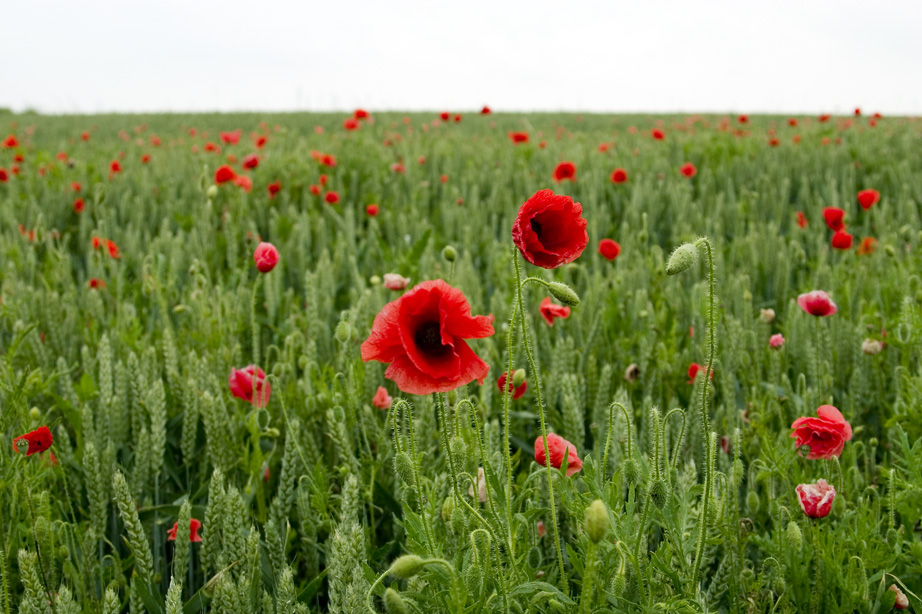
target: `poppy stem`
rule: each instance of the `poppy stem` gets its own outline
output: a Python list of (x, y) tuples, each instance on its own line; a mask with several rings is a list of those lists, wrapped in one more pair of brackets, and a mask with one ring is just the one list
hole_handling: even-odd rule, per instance
[[(616, 406), (621, 408), (627, 419), (627, 410), (620, 402), (612, 402), (609, 407), (609, 415), (605, 447), (601, 469), (599, 473), (599, 485), (601, 486), (608, 468), (608, 464), (609, 452), (611, 448), (611, 443), (614, 424), (614, 410)], [(631, 457), (631, 434), (630, 423), (629, 420), (627, 425), (628, 433), (628, 457)]]
[(552, 481), (551, 462), (547, 432), (544, 406), (541, 391), (540, 373), (537, 367), (532, 350), (529, 344), (527, 323), (525, 315), (521, 276), (521, 266), (516, 256), (513, 260), (516, 278), (515, 285), (517, 300), (520, 310), (523, 344), (529, 364), (535, 383), (535, 393), (538, 406), (542, 438), (545, 456), (545, 465), (555, 544), (560, 575), (559, 582), (564, 593), (568, 593), (568, 589), (561, 548), (554, 490)]
[(414, 484), (419, 504), (430, 552), (430, 554), (435, 555), (435, 542), (423, 497), (419, 476), (418, 460), (414, 433), (412, 407), (410, 403), (403, 399), (398, 399), (393, 406), (394, 412), (400, 404), (404, 407), (405, 420), (408, 424), (411, 452), (411, 464)]
[(253, 364), (258, 367), (259, 365), (259, 340), (260, 336), (258, 323), (256, 317), (256, 310), (259, 285), (262, 275), (256, 277), (253, 287), (251, 306), (251, 310), (252, 342), (253, 346), (252, 350), (253, 356)]
[[(506, 503), (508, 536), (510, 560), (515, 560), (515, 553), (512, 524), (513, 510), (513, 469), (511, 453), (510, 420), (510, 408), (513, 392), (508, 385), (503, 387), (504, 448), (504, 452), (507, 470), (507, 482)], [(514, 332), (517, 315), (520, 307), (517, 294), (516, 294), (506, 336), (507, 346), (507, 367), (506, 378), (512, 378), (514, 352), (513, 348)], [(513, 263), (517, 262), (517, 249), (513, 247)]]

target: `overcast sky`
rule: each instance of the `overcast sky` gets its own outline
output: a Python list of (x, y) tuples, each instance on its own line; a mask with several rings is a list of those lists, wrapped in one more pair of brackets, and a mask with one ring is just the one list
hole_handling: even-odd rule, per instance
[(0, 107), (32, 108), (47, 112), (292, 110), (475, 110), (488, 103), (494, 110), (670, 111), (847, 113), (857, 106), (868, 112), (922, 115), (922, 0), (866, 2), (819, 0), (739, 1), (513, 1), (315, 0), (236, 1), (170, 0), (142, 2), (91, 0), (13, 0), (4, 6), (0, 23)]

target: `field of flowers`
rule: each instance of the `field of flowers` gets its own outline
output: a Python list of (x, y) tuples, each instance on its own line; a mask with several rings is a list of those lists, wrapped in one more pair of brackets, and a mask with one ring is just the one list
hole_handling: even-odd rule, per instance
[(922, 122), (874, 115), (804, 117), (540, 115), (494, 113), (476, 112), (82, 117), (0, 115), (0, 614), (141, 613), (648, 613), (922, 612)]

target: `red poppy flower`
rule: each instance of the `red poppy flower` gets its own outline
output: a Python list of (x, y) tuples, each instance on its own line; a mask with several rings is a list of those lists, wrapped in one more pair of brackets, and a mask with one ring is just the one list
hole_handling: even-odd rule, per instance
[(161, 139), (157, 136), (151, 136), (150, 139), (150, 144), (154, 147), (159, 147), (162, 143)]
[[(521, 385), (516, 388), (511, 380), (508, 383), (508, 390), (512, 392), (513, 400), (519, 399), (527, 391), (527, 382), (523, 381)], [(500, 391), (503, 392), (506, 385), (508, 372), (501, 374), (497, 381), (497, 386)]]
[(321, 193), (321, 187), (318, 185), (313, 184), (309, 186), (309, 190), (312, 195), (320, 195)]
[(836, 232), (845, 228), (844, 219), (845, 211), (841, 209), (833, 207), (827, 207), (823, 209), (823, 216), (828, 228)]
[(830, 513), (836, 493), (835, 488), (823, 479), (819, 479), (816, 484), (800, 484), (795, 488), (801, 508), (809, 518), (816, 519), (825, 517)]
[(769, 145), (772, 147), (776, 147), (780, 145), (780, 140), (777, 138), (771, 138), (769, 141)]
[(492, 111), (489, 106), (484, 105), (480, 112), (483, 115), (488, 115), (492, 113)]
[(454, 117), (454, 121), (455, 123), (459, 123), (462, 119), (462, 117), (460, 114), (456, 114)]
[(554, 181), (559, 183), (564, 180), (576, 181), (576, 168), (575, 164), (569, 161), (565, 161), (558, 164), (554, 169), (553, 176)]
[(612, 173), (610, 178), (613, 183), (618, 184), (624, 183), (628, 181), (628, 177), (627, 173), (624, 169), (620, 168), (616, 168)]
[(358, 120), (367, 119), (369, 115), (367, 111), (363, 109), (356, 109), (353, 115), (354, 119)]
[(521, 206), (512, 229), (512, 239), (526, 261), (549, 270), (574, 261), (580, 256), (588, 243), (587, 222), (582, 216), (582, 206), (567, 195), (556, 195), (552, 190), (547, 189), (538, 191)]
[(878, 190), (868, 189), (858, 192), (857, 197), (858, 203), (864, 210), (868, 210), (881, 199)]
[(3, 144), (5, 148), (16, 148), (19, 144), (17, 138), (13, 135), (9, 135), (4, 141)]
[(442, 121), (448, 121), (450, 117), (450, 113), (446, 111), (447, 112), (442, 112), (440, 113), (440, 117)]
[(74, 212), (79, 214), (83, 212), (85, 208), (84, 200), (81, 198), (77, 198), (73, 204), (73, 208)]
[(267, 187), (270, 199), (274, 198), (277, 193), (281, 190), (281, 186), (280, 182), (276, 181), (268, 184)]
[(152, 157), (148, 154), (144, 154), (143, 156), (142, 154), (141, 160), (142, 164), (146, 164), (150, 162), (151, 158)]
[(797, 127), (798, 125), (798, 120), (795, 118), (789, 118), (788, 123), (789, 126), (793, 127)]
[(509, 132), (508, 135), (509, 139), (515, 144), (525, 143), (529, 142), (529, 132)]
[(610, 238), (606, 238), (599, 241), (598, 250), (601, 255), (608, 260), (612, 261), (617, 258), (620, 253), (620, 244)]
[(322, 185), (326, 185), (328, 181), (328, 179), (327, 175), (323, 174), (321, 174), (319, 178), (320, 184)]
[(366, 206), (366, 214), (373, 217), (378, 215), (379, 211), (379, 206), (376, 204), (370, 204)]
[(220, 137), (223, 143), (228, 144), (238, 144), (243, 130), (238, 129), (232, 132), (220, 132)]
[(271, 393), (271, 387), (263, 370), (255, 365), (249, 365), (242, 370), (232, 369), (229, 379), (229, 387), (233, 396), (252, 404), (258, 409), (265, 407), (269, 401)]
[(62, 151), (57, 154), (56, 157), (59, 161), (65, 161), (69, 158), (68, 157), (67, 153)]
[(102, 241), (99, 237), (93, 235), (92, 240), (92, 246), (94, 250), (97, 250), (101, 247)]
[(14, 161), (18, 163), (23, 163), (25, 159), (23, 155), (24, 154), (18, 153), (14, 156)]
[(695, 176), (697, 172), (696, 168), (691, 162), (686, 162), (680, 169), (680, 173), (684, 175), (685, 177), (690, 178)]
[[(190, 542), (195, 543), (203, 541), (201, 537), (198, 532), (202, 525), (201, 521), (191, 517), (190, 522)], [(170, 530), (167, 531), (168, 539), (170, 541), (175, 541), (177, 537), (178, 523), (177, 521)]]
[(90, 133), (87, 131), (83, 131), (81, 134), (81, 140), (86, 141), (90, 140)]
[(821, 290), (815, 290), (807, 293), (799, 295), (797, 301), (798, 305), (808, 314), (820, 317), (824, 317), (837, 314), (837, 306), (830, 298), (826, 292)]
[(444, 174), (440, 175), (440, 182), (443, 183), (443, 184), (448, 182), (450, 180), (449, 179), (448, 175)]
[(652, 137), (656, 140), (664, 140), (665, 138), (665, 134), (662, 130), (658, 129), (653, 129), (652, 132)]
[(113, 160), (110, 164), (110, 173), (118, 173), (122, 171), (121, 165), (119, 161), (117, 160)]
[(394, 163), (390, 165), (390, 170), (395, 173), (401, 174), (405, 174), (405, 166), (401, 163)]
[(120, 259), (120, 255), (118, 246), (110, 239), (106, 239), (106, 247), (109, 254), (111, 258), (116, 259)]
[(4, 168), (0, 167), (0, 183), (4, 183), (8, 182), (9, 178), (8, 172)]
[(748, 123), (749, 119), (748, 115), (742, 114), (744, 115), (739, 115), (738, 120), (739, 124), (744, 124)]
[(13, 165), (10, 170), (13, 174), (18, 176), (20, 172), (20, 169), (18, 165)]
[(797, 224), (801, 229), (806, 228), (808, 222), (806, 218), (804, 213), (800, 211), (796, 212), (797, 220)]
[(393, 402), (393, 398), (388, 394), (387, 390), (383, 386), (379, 386), (372, 400), (372, 404), (376, 407), (383, 410), (389, 408)]
[(334, 191), (330, 191), (325, 194), (324, 199), (328, 204), (334, 205), (338, 203), (340, 199), (338, 193)]
[(258, 156), (254, 153), (255, 154), (250, 154), (244, 157), (242, 165), (246, 169), (254, 169), (258, 167), (259, 161)]
[(828, 121), (831, 117), (831, 115), (829, 114), (824, 114), (819, 116), (819, 122), (824, 123)]
[(105, 282), (102, 280), (94, 277), (89, 280), (88, 284), (91, 289), (98, 289), (105, 288)]
[(260, 149), (264, 147), (268, 141), (268, 137), (264, 135), (259, 135), (254, 141), (255, 146)]
[(279, 260), (279, 253), (275, 246), (267, 242), (259, 243), (254, 252), (254, 260), (258, 270), (262, 273), (267, 273), (274, 269)]
[(27, 456), (43, 452), (52, 446), (53, 438), (52, 434), (48, 427), (43, 425), (35, 430), (15, 438), (12, 445), (15, 452), (19, 452), (25, 449)]
[(818, 417), (802, 417), (795, 420), (791, 427), (793, 431), (790, 436), (796, 439), (797, 447), (810, 446), (810, 451), (807, 456), (807, 460), (820, 459), (828, 459), (840, 456), (846, 442), (852, 438), (852, 429), (839, 410), (831, 405), (823, 405), (816, 409)]
[(222, 165), (216, 170), (215, 175), (215, 183), (221, 184), (235, 180), (236, 174), (233, 169), (226, 165)]
[(569, 317), (571, 311), (570, 307), (558, 305), (553, 303), (550, 297), (545, 297), (539, 307), (539, 311), (541, 315), (545, 320), (549, 326), (553, 326), (555, 318), (561, 318), (565, 319)]
[(221, 148), (211, 142), (207, 142), (204, 146), (204, 150), (207, 152), (213, 152), (220, 153), (221, 149)]
[(360, 126), (359, 122), (353, 118), (347, 118), (343, 123), (343, 128), (348, 131), (352, 131), (357, 130)]
[[(566, 475), (569, 477), (582, 469), (582, 462), (578, 457), (578, 453), (575, 446), (565, 439), (554, 433), (549, 433), (547, 437), (548, 451), (550, 455), (550, 465), (555, 468), (559, 469), (562, 467), (565, 457), (567, 461)], [(536, 438), (534, 449), (536, 462), (541, 466), (546, 466), (547, 462), (547, 458), (545, 455), (544, 442), (541, 436)]]
[[(697, 363), (691, 363), (688, 369), (687, 376), (688, 374), (688, 384), (693, 385), (695, 382), (698, 374), (705, 371), (706, 367)], [(710, 373), (710, 379), (713, 380), (714, 370), (712, 369)]]
[(858, 246), (857, 251), (858, 255), (867, 255), (872, 254), (874, 250), (877, 243), (876, 239), (872, 237), (865, 237)]
[(853, 235), (849, 233), (843, 228), (834, 233), (831, 242), (833, 248), (841, 250), (850, 250), (853, 244)]
[(385, 305), (375, 319), (369, 336), (361, 347), (362, 360), (366, 362), (373, 360), (390, 363), (384, 376), (396, 382), (399, 389), (410, 394), (424, 394), (453, 390), (474, 380), (482, 384), (490, 367), (480, 359), (464, 340), (492, 336), (495, 331), (486, 316), (471, 316), (469, 304), (463, 293), (440, 279), (421, 283), (397, 299)]

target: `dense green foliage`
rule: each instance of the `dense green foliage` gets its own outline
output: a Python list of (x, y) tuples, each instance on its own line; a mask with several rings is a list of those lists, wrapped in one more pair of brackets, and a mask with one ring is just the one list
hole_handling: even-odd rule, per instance
[[(375, 114), (355, 132), (343, 129), (343, 115), (253, 115), (48, 117), (6, 114), (0, 135), (16, 134), (18, 145), (0, 151), (0, 276), (0, 613), (163, 613), (414, 612), (886, 612), (895, 604), (891, 584), (902, 586), (914, 610), (922, 607), (922, 312), (922, 124), (898, 118), (787, 122), (787, 118), (652, 117), (496, 114), (434, 124), (435, 114)], [(380, 284), (385, 273), (399, 273), (415, 283), (440, 277), (465, 293), (474, 314), (494, 314), (496, 335), (469, 344), (491, 367), (487, 380), (441, 396), (403, 396), (377, 362), (362, 363), (359, 349), (381, 307), (401, 294)], [(520, 204), (542, 187), (573, 196), (588, 221), (589, 247), (576, 262), (549, 271), (521, 262), (509, 233)], [(516, 294), (514, 256), (524, 275), (569, 284), (582, 301), (550, 328), (537, 312), (547, 287), (528, 283), (512, 346), (513, 369), (525, 368), (528, 391), (505, 412), (496, 378), (508, 369), (507, 334)], [(855, 432), (838, 459), (809, 461), (791, 438), (791, 423), (827, 402), (839, 408)], [(571, 477), (534, 461), (539, 426), (538, 374), (548, 428), (574, 444), (584, 467)], [(227, 374), (254, 362), (271, 374), (272, 397), (264, 410), (231, 396)], [(821, 478), (838, 490), (829, 516), (810, 520), (801, 510), (794, 487)], [(217, 166), (259, 152), (250, 192), (229, 183), (212, 190)], [(17, 453), (13, 439), (45, 424), (53, 434), (52, 456)], [(856, 247), (833, 250), (822, 208), (841, 207)], [(825, 289), (839, 306), (836, 315), (817, 319), (797, 307), (798, 294)], [(666, 262), (674, 248), (704, 236), (687, 271), (667, 277)], [(716, 351), (712, 384), (687, 376), (691, 363), (707, 364), (711, 297)], [(282, 257), (271, 273), (257, 273), (252, 253), (260, 239), (274, 243)], [(167, 530), (200, 519), (202, 542), (168, 541)], [(576, 181), (552, 182), (552, 170), (564, 159), (576, 163)], [(620, 243), (620, 256), (609, 262), (595, 249), (606, 236)], [(880, 191), (881, 201), (865, 211), (855, 199), (866, 187)], [(396, 399), (390, 410), (371, 404), (379, 385)], [(237, 145), (222, 144), (217, 131), (245, 130)], [(506, 132), (529, 131), (531, 142), (514, 145)], [(536, 374), (522, 340), (522, 321), (539, 370)], [(313, 150), (335, 155), (336, 166), (322, 166)], [(856, 250), (866, 236), (878, 240), (871, 254)], [(609, 180), (616, 166), (628, 171), (626, 184)], [(716, 297), (708, 294), (711, 246)], [(698, 168), (693, 178), (678, 172), (686, 161)], [(783, 348), (770, 349), (769, 337), (781, 332)], [(656, 124), (667, 134), (661, 142), (649, 136)], [(282, 189), (271, 199), (266, 186), (278, 180)], [(269, 137), (258, 150), (249, 132)], [(473, 496), (485, 480), (486, 501)]]

